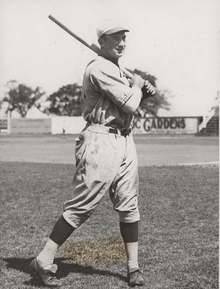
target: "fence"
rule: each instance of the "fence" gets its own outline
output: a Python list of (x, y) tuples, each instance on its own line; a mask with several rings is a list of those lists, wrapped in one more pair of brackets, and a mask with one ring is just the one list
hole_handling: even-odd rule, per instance
[(9, 129), (10, 134), (26, 133), (39, 134), (51, 133), (51, 120), (50, 118), (46, 119), (27, 119), (23, 118), (15, 119), (11, 118), (13, 119), (10, 119), (9, 124), (8, 131)]
[[(35, 119), (8, 119), (1, 120), (0, 125), (0, 129), (7, 128), (7, 132), (13, 134), (25, 133), (42, 134), (64, 134), (62, 133), (71, 134), (77, 134), (85, 127), (85, 122), (82, 117), (51, 117), (53, 118)], [(134, 122), (134, 126), (133, 133), (136, 134), (197, 134), (199, 125), (199, 118), (195, 117), (160, 117), (155, 118), (151, 117), (152, 118), (135, 118)]]

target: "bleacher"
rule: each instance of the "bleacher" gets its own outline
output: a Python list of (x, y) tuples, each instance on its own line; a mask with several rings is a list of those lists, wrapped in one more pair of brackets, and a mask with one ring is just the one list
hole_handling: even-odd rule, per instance
[(219, 136), (219, 116), (214, 116), (207, 122), (206, 127), (202, 128), (202, 130), (200, 132), (201, 134), (206, 135), (210, 135)]

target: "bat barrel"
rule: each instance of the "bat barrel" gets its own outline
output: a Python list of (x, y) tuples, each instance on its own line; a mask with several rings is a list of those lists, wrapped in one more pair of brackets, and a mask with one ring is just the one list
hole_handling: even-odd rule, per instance
[(72, 36), (80, 42), (89, 48), (93, 51), (94, 51), (88, 43), (81, 38), (71, 31), (65, 26), (57, 20), (51, 15), (48, 16), (49, 18), (50, 19), (59, 26)]

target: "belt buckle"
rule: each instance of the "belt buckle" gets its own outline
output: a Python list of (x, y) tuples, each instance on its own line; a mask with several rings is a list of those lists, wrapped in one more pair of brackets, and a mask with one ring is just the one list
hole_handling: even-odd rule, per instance
[(132, 131), (128, 128), (123, 128), (121, 131), (121, 135), (124, 136), (130, 135), (128, 134)]
[(118, 134), (118, 130), (116, 128), (110, 127), (109, 129), (109, 133)]

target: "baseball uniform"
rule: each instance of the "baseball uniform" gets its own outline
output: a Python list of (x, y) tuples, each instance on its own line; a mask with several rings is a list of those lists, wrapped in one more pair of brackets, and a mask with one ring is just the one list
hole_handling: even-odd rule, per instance
[(119, 66), (99, 55), (97, 59), (93, 60), (86, 68), (83, 81), (82, 100), (83, 116), (87, 123), (85, 127), (76, 140), (76, 170), (73, 180), (73, 192), (71, 200), (65, 202), (63, 216), (74, 228), (78, 227), (89, 218), (105, 193), (108, 191), (114, 208), (118, 213), (121, 222), (128, 223), (133, 223), (140, 219), (138, 208), (138, 185), (139, 187), (137, 156), (135, 147), (131, 131), (133, 118), (132, 113), (126, 113), (123, 109), (129, 99), (141, 93), (140, 89), (130, 86), (128, 81), (124, 76)]

